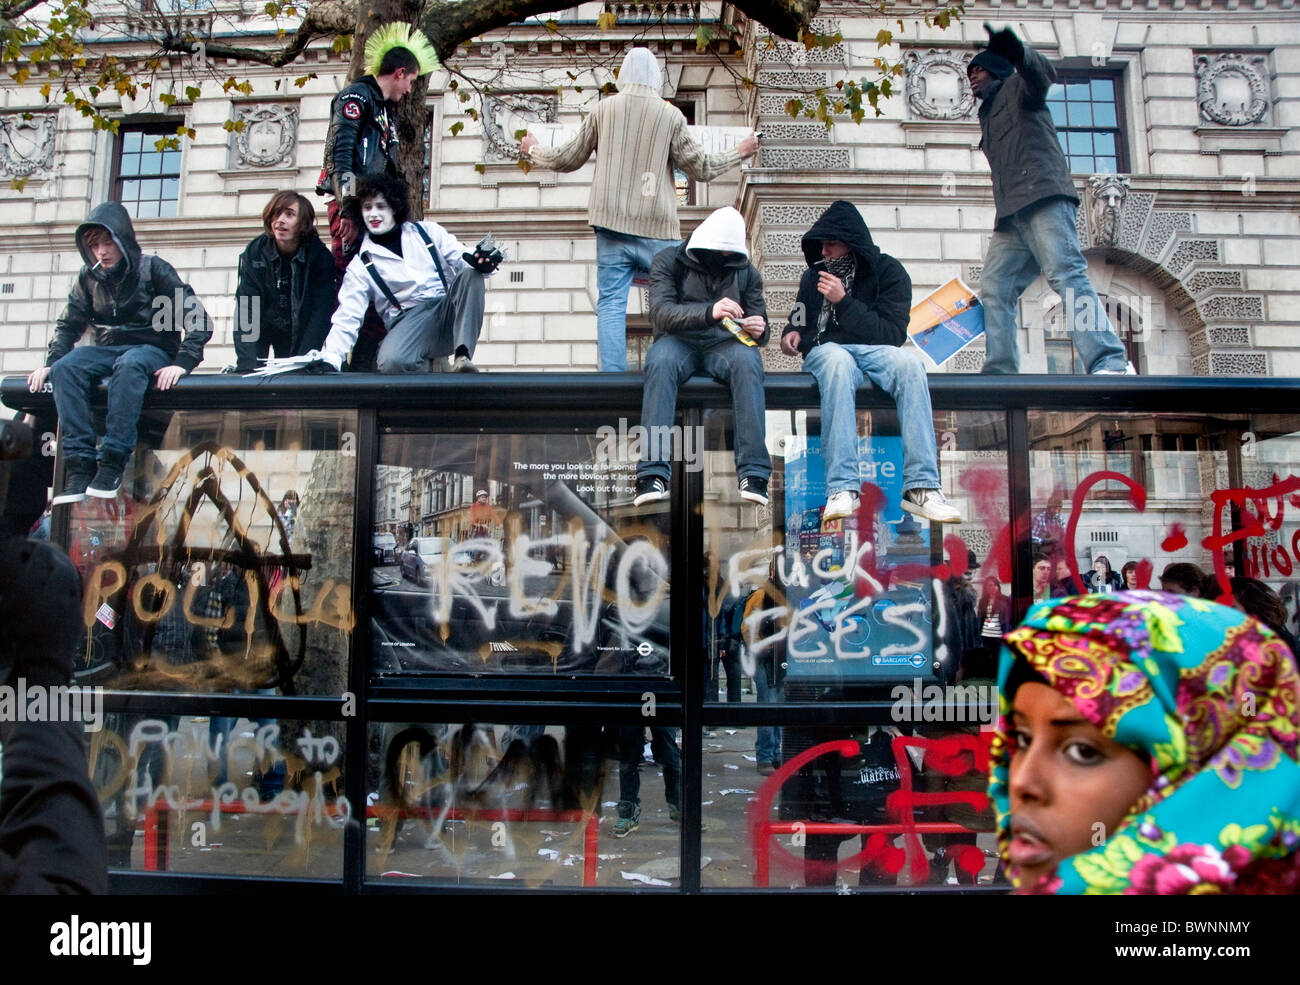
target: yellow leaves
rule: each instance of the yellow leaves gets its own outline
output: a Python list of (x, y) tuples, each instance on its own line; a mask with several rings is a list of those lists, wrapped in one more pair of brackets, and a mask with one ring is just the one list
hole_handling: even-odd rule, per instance
[(464, 128), (464, 123), (457, 121), (451, 125), (450, 130), (451, 137), (457, 136)]
[(331, 51), (336, 54), (341, 54), (350, 50), (352, 46), (352, 39), (351, 35), (338, 35), (331, 43)]
[(171, 108), (177, 101), (175, 94), (165, 92), (160, 94), (159, 95), (159, 100), (164, 107)]
[(9, 188), (14, 191), (19, 192), (23, 190), (28, 179), (26, 177), (16, 178), (11, 179), (9, 183)]
[(245, 127), (245, 121), (241, 120), (227, 120), (222, 123), (222, 128), (228, 132), (234, 132), (238, 133), (243, 131)]
[(301, 88), (305, 87), (308, 82), (317, 78), (318, 77), (316, 73), (313, 72), (306, 75), (295, 78), (293, 81), (295, 87)]
[(482, 163), (474, 164), (474, 169), (477, 173), (482, 174), (486, 174), (486, 165)]
[(713, 30), (708, 26), (704, 24), (697, 25), (695, 35), (696, 43), (698, 52), (704, 52), (715, 37)]
[(193, 128), (182, 125), (178, 125), (176, 129), (176, 135), (186, 137), (191, 140), (197, 139), (197, 131)]
[(532, 170), (533, 166), (531, 162), (521, 159), (516, 163), (522, 173), (527, 174)]
[(22, 67), (11, 73), (17, 85), (25, 85), (30, 76), (30, 69), (26, 67)]
[(611, 11), (605, 11), (598, 16), (597, 23), (599, 30), (604, 31), (610, 30), (615, 26), (617, 18), (616, 14)]
[(48, 102), (51, 94), (51, 84), (47, 82), (41, 86), (40, 91), (43, 98)]
[(188, 101), (192, 102), (198, 99), (201, 94), (201, 88), (198, 86), (187, 86), (185, 89), (185, 96)]
[(553, 33), (557, 32), (559, 28), (558, 22), (553, 19), (549, 19), (545, 22), (545, 26), (549, 33)]
[(887, 29), (882, 28), (876, 35), (876, 40), (878, 47), (887, 47), (893, 42), (893, 32)]

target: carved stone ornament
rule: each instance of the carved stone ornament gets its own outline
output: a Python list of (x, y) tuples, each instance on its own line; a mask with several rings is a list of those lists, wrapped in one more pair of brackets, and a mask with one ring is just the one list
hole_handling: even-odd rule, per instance
[(967, 65), (971, 54), (930, 49), (922, 53), (911, 51), (907, 52), (904, 59), (907, 69), (905, 89), (907, 102), (913, 113), (922, 119), (943, 120), (961, 119), (970, 115), (975, 101), (966, 76)]
[(1266, 56), (1260, 55), (1243, 55), (1226, 53), (1213, 56), (1200, 54), (1195, 59), (1197, 82), (1197, 98), (1201, 115), (1204, 120), (1228, 126), (1247, 126), (1265, 121), (1269, 105), (1269, 75)]
[(1118, 246), (1124, 203), (1128, 196), (1131, 180), (1126, 176), (1114, 174), (1092, 175), (1088, 180), (1088, 191), (1087, 195), (1089, 230), (1091, 242), (1099, 246)]
[[(41, 172), (48, 172), (52, 167), (55, 148), (56, 113), (21, 114), (15, 113), (0, 116), (0, 173), (15, 177), (28, 177)], [(24, 119), (24, 115), (30, 115), (31, 119)]]
[(298, 124), (298, 110), (295, 106), (280, 104), (257, 104), (237, 107), (236, 119), (244, 123), (243, 130), (234, 134), (235, 165), (240, 168), (265, 168), (294, 166)]
[(515, 163), (519, 156), (519, 140), (514, 137), (515, 130), (526, 129), (529, 122), (554, 123), (557, 115), (558, 100), (554, 95), (514, 93), (485, 96), (483, 114), (483, 161), (488, 164)]

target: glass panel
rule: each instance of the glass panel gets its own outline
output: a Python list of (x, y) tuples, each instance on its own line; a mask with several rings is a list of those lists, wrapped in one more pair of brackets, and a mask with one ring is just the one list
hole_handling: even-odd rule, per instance
[(1052, 85), (1049, 89), (1046, 99), (1048, 103), (1057, 102), (1064, 102), (1065, 98), (1065, 91), (1063, 85), (1058, 83)]
[(1053, 121), (1054, 125), (1059, 128), (1066, 126), (1066, 105), (1062, 102), (1049, 102), (1047, 105)]
[(175, 217), (177, 214), (177, 203), (173, 200), (160, 203), (159, 208), (159, 217)]
[[(373, 537), (393, 537), (394, 545), (372, 572), (372, 669), (377, 673), (502, 673), (660, 676), (668, 674), (669, 517), (667, 500), (642, 510), (632, 507), (635, 462), (644, 436), (638, 425), (619, 433), (613, 426), (594, 433), (515, 435), (455, 434), (392, 434), (383, 436), (375, 480), (377, 505), (391, 500), (387, 491), (395, 488), (407, 511), (376, 512)], [(670, 453), (698, 457), (699, 444), (678, 426), (666, 437)], [(488, 496), (454, 506), (452, 491), (468, 478)]]
[[(211, 411), (147, 412), (141, 419), (141, 441), (123, 476), (123, 496), (112, 511), (95, 499), (71, 506), (69, 552), (82, 574), (86, 601), (88, 649), (78, 665), (77, 681), (130, 690), (250, 692), (271, 687), (285, 694), (340, 694), (347, 689), (348, 635), (352, 628), (351, 567), (355, 454), (339, 451), (306, 452), (301, 413)], [(236, 443), (252, 427), (279, 426), (286, 451), (253, 451)], [(221, 438), (190, 447), (182, 436), (214, 430)], [(339, 431), (356, 435), (355, 413), (337, 413)], [(182, 325), (192, 311), (175, 314)]]
[(136, 216), (140, 218), (147, 218), (158, 217), (159, 213), (159, 204), (156, 200), (140, 201), (137, 208)]
[[(833, 684), (866, 687), (951, 674), (961, 653), (939, 636), (942, 627), (952, 627), (952, 601), (933, 573), (946, 559), (943, 535), (954, 534), (974, 553), (976, 566), (992, 563), (989, 552), (998, 532), (985, 526), (1005, 510), (980, 500), (976, 491), (997, 482), (995, 461), (1004, 460), (1005, 427), (1001, 415), (940, 414), (940, 481), (945, 494), (966, 520), (961, 525), (932, 525), (901, 509), (903, 454), (897, 414), (884, 411), (858, 411), (858, 473), (864, 508), (844, 519), (822, 520), (828, 492), (819, 412), (768, 412), (767, 440), (773, 466), (769, 507), (757, 508), (738, 500), (731, 453), (711, 427), (706, 433), (704, 522), (706, 558), (706, 699), (734, 702), (760, 695), (777, 669), (762, 669), (779, 652), (779, 673), (786, 681), (815, 688)], [(730, 415), (717, 414), (717, 424), (726, 430)], [(970, 554), (954, 546), (962, 564), (966, 567)]]
[[(441, 884), (481, 883), (496, 888), (542, 886), (622, 888), (633, 890), (680, 887), (681, 831), (676, 814), (681, 801), (681, 755), (677, 729), (590, 725), (392, 724), (371, 725), (371, 747), (383, 751), (368, 783), (367, 876), (371, 879), (424, 879)], [(743, 812), (744, 798), (733, 798)]]
[(179, 178), (168, 178), (162, 180), (161, 187), (161, 198), (174, 201), (178, 198), (179, 188)]
[(1062, 131), (1058, 131), (1057, 135), (1059, 144), (1060, 144), (1062, 151), (1068, 155), (1067, 136), (1066, 132)]
[(1097, 102), (1106, 102), (1113, 103), (1115, 99), (1115, 82), (1109, 78), (1095, 78), (1090, 81), (1092, 99)]
[(1094, 132), (1093, 137), (1096, 154), (1114, 156), (1115, 152), (1115, 135), (1111, 133)]
[(157, 179), (151, 179), (140, 182), (140, 195), (141, 199), (156, 200), (161, 196), (161, 181)]
[(128, 131), (122, 134), (122, 148), (124, 155), (139, 152), (142, 146), (142, 135), (140, 131)]
[(1081, 82), (1070, 82), (1066, 84), (1066, 95), (1067, 101), (1071, 103), (1078, 102), (1085, 102), (1089, 101), (1090, 90), (1088, 81)]
[(90, 738), (89, 769), (103, 805), (110, 867), (145, 871), (336, 879), (342, 876), (343, 830), (354, 810), (343, 793), (344, 731), (341, 723), (109, 713)]
[(1092, 108), (1090, 103), (1072, 103), (1068, 104), (1068, 125), (1072, 127), (1092, 127)]
[(1118, 169), (1117, 159), (1113, 157), (1098, 157), (1096, 160), (1096, 168), (1095, 173), (1101, 174), (1104, 173), (1116, 173)]
[(178, 174), (180, 170), (181, 160), (181, 151), (177, 150), (170, 150), (163, 153), (162, 158), (161, 173), (166, 174)]
[[(742, 729), (715, 727), (705, 733), (701, 850), (710, 861), (700, 872), (703, 885), (715, 888), (782, 887), (797, 888), (932, 885), (963, 886), (1005, 883), (998, 861), (992, 806), (987, 797), (987, 772), (976, 768), (976, 756), (983, 756), (993, 733), (980, 730), (996, 716), (996, 686), (991, 674), (945, 688), (934, 687), (917, 692), (905, 687), (906, 703), (896, 707), (908, 720), (894, 728), (772, 725)], [(906, 776), (915, 795), (937, 798), (925, 807), (898, 801)], [(756, 760), (774, 753), (786, 765), (774, 773), (759, 770)], [(978, 645), (981, 666), (991, 671), (996, 659), (991, 643)], [(915, 824), (946, 825), (945, 829), (919, 834)], [(845, 741), (857, 748), (853, 755), (842, 754)], [(925, 726), (913, 725), (927, 715)]]
[(1117, 126), (1117, 118), (1115, 105), (1110, 103), (1099, 103), (1093, 105), (1094, 121), (1094, 125), (1098, 127), (1113, 127)]
[(1067, 134), (1070, 155), (1090, 155), (1092, 151), (1092, 135), (1088, 132), (1083, 132), (1071, 131)]
[(1082, 373), (1081, 361), (1075, 356), (1073, 344), (1068, 341), (1054, 341), (1050, 340), (1045, 343), (1048, 367), (1048, 373), (1061, 374)]
[(125, 180), (120, 183), (120, 199), (123, 203), (136, 201), (139, 197), (139, 192), (140, 182), (135, 180)]
[(140, 155), (138, 173), (144, 175), (155, 175), (160, 173), (163, 156), (160, 152), (148, 152)]

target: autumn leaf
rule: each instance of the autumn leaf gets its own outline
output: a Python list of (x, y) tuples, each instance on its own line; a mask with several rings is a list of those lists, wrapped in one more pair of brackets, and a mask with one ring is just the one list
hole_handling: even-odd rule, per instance
[(458, 135), (464, 128), (464, 123), (459, 121), (452, 124), (450, 128), (450, 133), (453, 137)]
[(474, 164), (474, 169), (477, 173), (482, 174), (486, 174), (486, 165), (482, 163)]
[(9, 188), (14, 191), (19, 192), (23, 191), (28, 179), (25, 177), (20, 178), (12, 178), (9, 183)]
[(597, 23), (599, 30), (604, 31), (612, 29), (616, 23), (617, 17), (615, 13), (611, 11), (605, 11), (598, 16)]
[(521, 159), (516, 163), (521, 171), (526, 174), (532, 170), (533, 165), (528, 161)]
[(199, 86), (187, 86), (185, 89), (185, 95), (187, 100), (191, 102), (198, 99), (201, 94), (201, 90)]
[(161, 93), (159, 96), (159, 100), (164, 107), (172, 107), (176, 101), (175, 95), (170, 93)]
[(526, 128), (522, 129), (519, 129), (513, 132), (513, 138), (518, 141), (523, 139), (523, 138), (528, 132)]
[(558, 22), (553, 19), (549, 19), (545, 22), (545, 26), (548, 32), (554, 33), (557, 32), (559, 27)]
[(876, 40), (878, 47), (885, 47), (891, 44), (893, 39), (893, 33), (887, 29), (882, 28), (876, 36)]
[(706, 25), (700, 24), (697, 28), (695, 34), (696, 37), (697, 51), (702, 52), (706, 50), (715, 36), (713, 31)]

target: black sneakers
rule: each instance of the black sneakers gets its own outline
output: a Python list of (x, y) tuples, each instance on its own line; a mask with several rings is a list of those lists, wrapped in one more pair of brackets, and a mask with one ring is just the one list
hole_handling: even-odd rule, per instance
[(767, 505), (769, 501), (767, 493), (768, 484), (767, 480), (753, 476), (746, 476), (739, 479), (739, 490), (741, 498), (762, 505)]
[(76, 503), (84, 501), (88, 487), (95, 475), (95, 463), (93, 459), (69, 459), (65, 464), (64, 484), (62, 491), (51, 500), (51, 506)]
[(643, 476), (637, 478), (636, 495), (633, 502), (636, 507), (649, 503), (663, 500), (669, 497), (668, 482), (660, 476)]
[(98, 469), (85, 491), (86, 495), (104, 499), (112, 499), (117, 496), (121, 488), (124, 463), (119, 463), (106, 459), (100, 461)]

